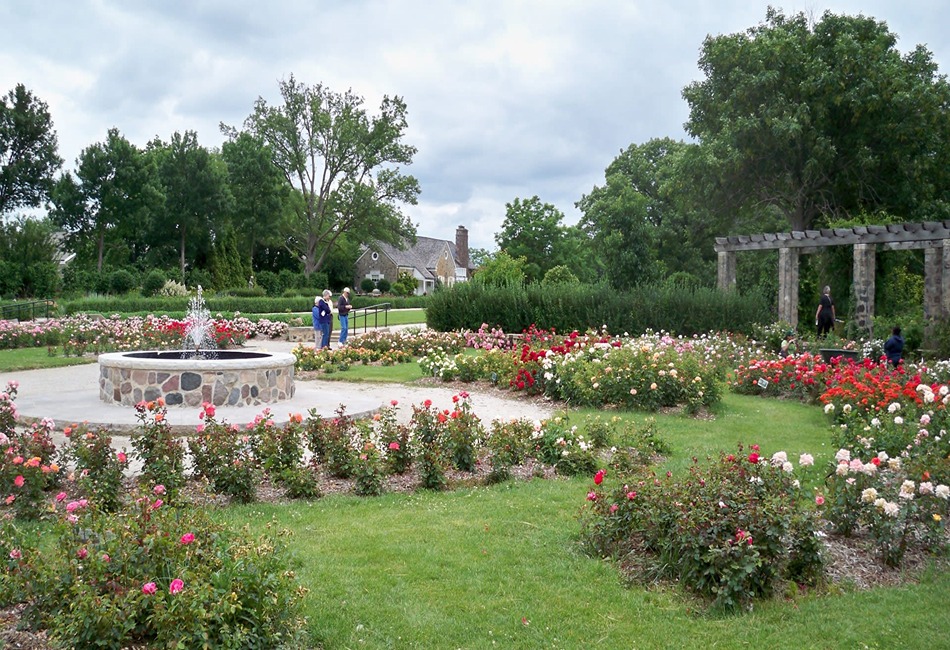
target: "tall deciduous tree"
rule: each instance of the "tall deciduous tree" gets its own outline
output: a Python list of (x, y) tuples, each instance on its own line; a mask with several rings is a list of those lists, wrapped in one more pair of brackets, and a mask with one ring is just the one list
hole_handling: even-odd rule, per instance
[(215, 224), (225, 221), (230, 211), (232, 198), (227, 186), (227, 169), (223, 160), (198, 144), (196, 132), (186, 131), (184, 135), (176, 132), (168, 144), (156, 140), (150, 143), (148, 151), (155, 158), (165, 197), (164, 216), (154, 223), (156, 235), (160, 238), (170, 238), (178, 244), (180, 272), (184, 280), (188, 262), (196, 260), (198, 250), (207, 257)]
[(506, 204), (506, 216), (500, 232), (495, 234), (495, 240), (499, 248), (514, 258), (524, 257), (526, 261), (524, 268), (527, 282), (540, 281), (547, 270), (560, 263), (560, 245), (564, 236), (563, 213), (550, 203), (542, 203), (538, 196), (524, 200), (517, 198)]
[(615, 289), (625, 289), (655, 280), (657, 275), (652, 247), (652, 231), (647, 218), (647, 199), (633, 188), (623, 174), (615, 173), (607, 177), (605, 187), (595, 187), (590, 194), (584, 196), (576, 205), (584, 213), (580, 224), (589, 234), (600, 264), (600, 272)]
[(0, 217), (19, 207), (37, 207), (47, 198), (53, 185), (55, 172), (61, 167), (63, 160), (57, 155), (57, 139), (46, 103), (36, 98), (21, 83), (0, 100)]
[(106, 248), (118, 238), (144, 240), (142, 224), (147, 224), (153, 215), (161, 210), (163, 197), (154, 168), (144, 154), (119, 133), (117, 129), (111, 128), (104, 142), (92, 145), (83, 150), (77, 161), (76, 181), (68, 173), (58, 181), (53, 194), (55, 208), (52, 213), (57, 223), (66, 233), (65, 241), (74, 251), (87, 247), (95, 250), (96, 270), (102, 272)]
[(864, 16), (840, 16), (827, 12), (813, 25), (803, 13), (787, 17), (779, 10), (769, 8), (765, 22), (740, 34), (707, 37), (698, 63), (706, 77), (685, 87), (683, 94), (691, 109), (687, 131), (701, 142), (710, 173), (717, 179), (719, 208), (727, 213), (750, 207), (774, 206), (783, 213), (792, 229), (804, 229), (831, 215), (839, 216), (883, 209), (912, 218), (946, 214), (950, 192), (947, 173), (950, 93), (929, 52), (919, 46), (904, 56), (895, 48), (896, 38), (883, 23)]
[[(286, 245), (302, 259), (306, 276), (320, 269), (337, 240), (345, 233), (363, 242), (383, 241), (395, 244), (415, 234), (413, 225), (400, 209), (400, 203), (414, 204), (419, 191), (418, 180), (401, 172), (397, 166), (410, 164), (417, 149), (402, 142), (407, 125), (407, 106), (400, 97), (383, 97), (378, 116), (369, 116), (363, 106), (364, 100), (350, 91), (342, 94), (335, 93), (321, 85), (307, 86), (291, 78), (279, 84), (283, 102), (281, 106), (270, 106), (262, 97), (257, 100), (253, 112), (245, 122), (245, 128), (271, 147), (274, 163), (302, 197), (286, 227)], [(223, 126), (223, 130), (235, 138), (236, 130)]]
[(246, 132), (242, 132), (223, 144), (221, 154), (226, 163), (229, 187), (234, 200), (232, 222), (249, 269), (258, 246), (278, 241), (278, 227), (284, 215), (290, 188), (286, 183), (280, 169), (274, 165), (272, 152), (263, 142)]

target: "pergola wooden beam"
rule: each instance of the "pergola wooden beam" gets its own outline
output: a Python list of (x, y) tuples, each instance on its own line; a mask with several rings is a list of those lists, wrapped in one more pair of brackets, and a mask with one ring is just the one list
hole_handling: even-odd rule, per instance
[(940, 246), (943, 239), (950, 239), (950, 221), (896, 224), (885, 226), (856, 226), (852, 228), (841, 228), (730, 236), (716, 238), (715, 248), (716, 252), (737, 252), (757, 250), (777, 250), (783, 248), (798, 248), (815, 250), (822, 247), (861, 244), (880, 244), (891, 250), (923, 248)]

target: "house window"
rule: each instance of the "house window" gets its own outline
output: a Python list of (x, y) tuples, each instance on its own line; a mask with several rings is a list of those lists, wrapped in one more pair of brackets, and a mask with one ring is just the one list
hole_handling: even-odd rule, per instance
[(379, 253), (375, 251), (373, 251), (371, 255), (371, 257), (373, 261), (377, 261), (379, 258)]

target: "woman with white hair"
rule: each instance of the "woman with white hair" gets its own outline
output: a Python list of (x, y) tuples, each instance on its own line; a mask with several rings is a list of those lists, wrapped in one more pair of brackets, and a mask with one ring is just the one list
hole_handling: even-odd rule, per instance
[(321, 335), (320, 349), (328, 349), (330, 346), (330, 334), (332, 322), (331, 292), (328, 290), (324, 290), (322, 296), (315, 298), (315, 304), (312, 312), (315, 331), (319, 331)]

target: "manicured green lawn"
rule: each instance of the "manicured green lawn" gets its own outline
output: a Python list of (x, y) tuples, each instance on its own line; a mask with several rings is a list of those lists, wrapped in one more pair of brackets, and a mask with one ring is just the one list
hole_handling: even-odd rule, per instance
[(22, 348), (7, 350), (0, 350), (0, 372), (6, 372), (87, 364), (96, 362), (96, 358), (92, 356), (82, 357), (63, 357), (61, 348), (56, 348), (56, 356), (50, 356), (46, 347), (40, 348)]
[(377, 382), (402, 383), (410, 383), (422, 378), (422, 372), (417, 362), (396, 364), (388, 367), (384, 366), (355, 364), (350, 366), (345, 371), (337, 370), (331, 373), (324, 373), (320, 375), (320, 381)]
[[(671, 588), (625, 587), (612, 563), (585, 556), (578, 546), (578, 513), (592, 484), (589, 477), (546, 481), (516, 482), (444, 493), (392, 494), (377, 498), (330, 496), (310, 503), (262, 504), (228, 508), (217, 515), (231, 524), (261, 531), (272, 524), (288, 530), (300, 581), (311, 590), (305, 603), (315, 644), (329, 648), (947, 648), (945, 624), (950, 575), (931, 571), (918, 585), (775, 600), (757, 604), (751, 613), (721, 618), (704, 615), (699, 604)], [(817, 407), (729, 394), (711, 421), (675, 415), (656, 415), (659, 433), (675, 448), (664, 468), (680, 471), (694, 454), (701, 457), (734, 450), (737, 442), (761, 444), (764, 453), (784, 449), (796, 460), (801, 451), (813, 452), (819, 465), (832, 456), (827, 441), (830, 426)], [(652, 416), (632, 413), (635, 420)]]

